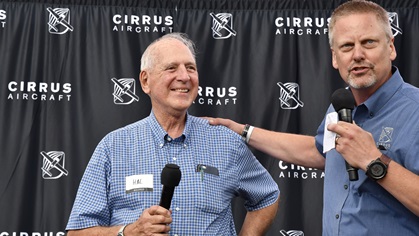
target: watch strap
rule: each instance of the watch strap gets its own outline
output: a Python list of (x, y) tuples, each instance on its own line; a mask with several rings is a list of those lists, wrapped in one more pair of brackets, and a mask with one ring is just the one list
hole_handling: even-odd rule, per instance
[(388, 168), (388, 166), (391, 161), (391, 159), (387, 156), (384, 154), (383, 154), (378, 158), (385, 164)]
[(124, 236), (124, 230), (127, 225), (128, 224), (124, 225), (119, 229), (117, 236)]

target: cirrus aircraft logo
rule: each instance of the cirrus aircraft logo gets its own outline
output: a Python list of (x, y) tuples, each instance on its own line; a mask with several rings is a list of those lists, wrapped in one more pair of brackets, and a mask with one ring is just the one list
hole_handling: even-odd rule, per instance
[(280, 90), (280, 95), (279, 99), (280, 101), (280, 105), (282, 109), (296, 109), (299, 107), (303, 107), (304, 103), (300, 100), (299, 95), (299, 85), (296, 83), (284, 83), (278, 82), (277, 85), (279, 86)]
[(300, 17), (284, 16), (280, 16), (275, 19), (274, 23), (276, 27), (275, 35), (300, 35), (298, 36), (305, 35), (328, 35), (328, 24), (331, 18), (315, 17)]
[(398, 14), (395, 12), (388, 12), (388, 15), (390, 24), (393, 34), (394, 37), (398, 35), (398, 34), (402, 34), (402, 30), (401, 29), (399, 26)]
[(54, 8), (48, 7), (47, 10), (49, 13), (48, 25), (49, 33), (54, 34), (64, 34), (69, 31), (73, 31), (74, 29), (72, 25), (70, 25), (70, 10), (67, 8)]
[(64, 236), (67, 234), (64, 232), (0, 232), (0, 236)]
[(71, 95), (71, 83), (58, 83), (53, 82), (49, 83), (43, 82), (10, 81), (8, 84), (8, 92), (7, 99), (17, 101), (30, 101), (28, 100), (37, 101), (48, 101), (52, 102), (55, 101), (59, 102), (64, 101), (70, 101)]
[(279, 177), (278, 175), (279, 178), (298, 179), (313, 179), (324, 178), (325, 173), (322, 171), (318, 170), (314, 168), (308, 168), (301, 166), (296, 165), (287, 163), (282, 161), (279, 161), (278, 166), (280, 170)]
[(201, 105), (218, 106), (235, 105), (237, 102), (237, 88), (235, 87), (216, 87), (218, 88), (210, 87), (203, 87), (199, 86), (198, 91), (198, 95), (194, 103), (195, 104)]
[(114, 84), (113, 100), (115, 105), (127, 105), (132, 103), (135, 101), (139, 102), (139, 97), (134, 93), (136, 92), (135, 85), (135, 80), (132, 78), (122, 78), (118, 79), (114, 78), (111, 78), (111, 80)]
[(117, 32), (145, 33), (169, 33), (173, 32), (173, 16), (167, 15), (169, 16), (153, 15), (133, 15), (115, 14), (112, 18), (113, 26), (112, 31)]
[(232, 14), (228, 13), (220, 13), (216, 14), (211, 12), (210, 15), (213, 18), (212, 25), (213, 39), (224, 39), (229, 38), (232, 36), (236, 36), (237, 32), (233, 29), (233, 18)]
[[(299, 35), (297, 36), (306, 35), (328, 35), (328, 26), (330, 21), (330, 17), (327, 18), (323, 17), (313, 17), (309, 16), (305, 17), (285, 16), (280, 16), (275, 19), (274, 23), (276, 27), (275, 35)], [(393, 36), (403, 33), (399, 26), (398, 15), (396, 12), (387, 12), (388, 14), (390, 24), (393, 32)]]
[(57, 179), (64, 175), (67, 176), (68, 172), (65, 168), (65, 153), (61, 151), (48, 151), (50, 152), (41, 151), (41, 153), (40, 153), (43, 158), (43, 164), (41, 168), (42, 172), (42, 177), (45, 179)]

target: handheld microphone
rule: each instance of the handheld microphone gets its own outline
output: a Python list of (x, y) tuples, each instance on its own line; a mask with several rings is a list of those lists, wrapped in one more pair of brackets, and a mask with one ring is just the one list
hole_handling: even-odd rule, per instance
[[(344, 121), (349, 123), (353, 123), (352, 116), (352, 111), (354, 108), (355, 104), (355, 100), (352, 94), (349, 90), (342, 88), (337, 90), (333, 93), (331, 98), (331, 102), (338, 115), (340, 121)], [(347, 173), (348, 171), (349, 179), (350, 181), (354, 181), (358, 180), (358, 169), (355, 168), (351, 166), (345, 161), (346, 167)]]
[(181, 172), (179, 166), (178, 166), (174, 164), (166, 164), (166, 165), (163, 169), (161, 175), (161, 183), (163, 187), (161, 195), (160, 203), (159, 205), (167, 209), (170, 209), (171, 202), (174, 192), (175, 187), (178, 186), (181, 179)]

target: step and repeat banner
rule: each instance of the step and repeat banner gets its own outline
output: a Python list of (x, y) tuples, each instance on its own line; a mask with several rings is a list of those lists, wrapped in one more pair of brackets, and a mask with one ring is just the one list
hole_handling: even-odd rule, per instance
[[(295, 0), (244, 1), (230, 0), (149, 1), (87, 0), (0, 1), (0, 236), (54, 236), (65, 235), (65, 228), (81, 177), (95, 147), (106, 133), (148, 116), (151, 107), (148, 96), (142, 92), (138, 79), (141, 55), (146, 46), (155, 39), (169, 32), (183, 32), (188, 34), (198, 47), (197, 59), (200, 78), (199, 94), (189, 111), (192, 115), (222, 117), (272, 130), (313, 135), (324, 115), (334, 90), (344, 85), (337, 71), (333, 69), (328, 40), (328, 21), (333, 9), (344, 1), (316, 0), (309, 1)], [(321, 235), (323, 171), (285, 163), (258, 151), (253, 152), (277, 182), (281, 191), (281, 200), (278, 214), (267, 235)], [(393, 30), (398, 57), (394, 63), (400, 70), (406, 81), (419, 87), (419, 18), (418, 1), (376, 1), (387, 9)], [(245, 213), (241, 200), (235, 199), (233, 206), (237, 227), (241, 226)]]

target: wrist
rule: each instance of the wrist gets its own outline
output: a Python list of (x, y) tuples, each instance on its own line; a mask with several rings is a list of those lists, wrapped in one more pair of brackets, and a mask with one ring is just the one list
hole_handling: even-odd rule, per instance
[(253, 131), (254, 127), (248, 124), (247, 123), (244, 127), (244, 128), (241, 134), (243, 141), (247, 142), (245, 143), (247, 144), (249, 143), (251, 135)]
[(381, 154), (379, 157), (374, 160), (370, 162), (366, 168), (366, 175), (372, 179), (376, 181), (380, 180), (386, 176), (388, 167), (391, 161), (391, 159), (387, 156), (385, 154)]
[(124, 231), (128, 224), (126, 224), (122, 226), (118, 231), (117, 236), (125, 236), (124, 233)]

